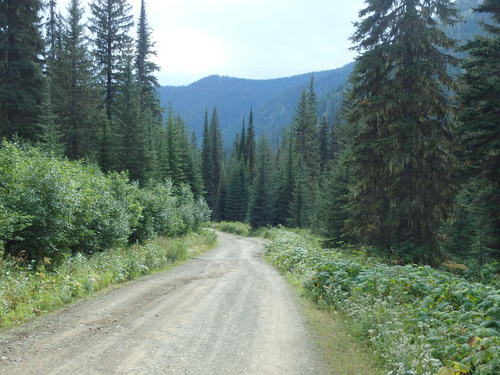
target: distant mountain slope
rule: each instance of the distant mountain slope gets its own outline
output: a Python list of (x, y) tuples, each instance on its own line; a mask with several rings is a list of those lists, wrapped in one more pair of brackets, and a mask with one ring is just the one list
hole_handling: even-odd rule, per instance
[(257, 134), (264, 132), (272, 138), (276, 138), (283, 127), (290, 123), (298, 99), (303, 88), (308, 88), (312, 74), (314, 78), (314, 85), (317, 96), (321, 99), (328, 96), (336, 87), (340, 87), (346, 80), (352, 69), (353, 63), (338, 69), (304, 74), (291, 77), (265, 80), (255, 80), (225, 77), (215, 75), (204, 78), (187, 86), (172, 87), (168, 86), (160, 88), (160, 96), (163, 107), (167, 107), (170, 101), (175, 112), (185, 120), (189, 128), (196, 131), (199, 138), (201, 135), (205, 110), (211, 115), (213, 108), (217, 108), (221, 128), (226, 145), (233, 141), (235, 134), (240, 132), (243, 118), (248, 122), (248, 116), (252, 107)]
[[(303, 88), (308, 88), (311, 76), (313, 73), (315, 91), (320, 102), (318, 110), (320, 116), (325, 115), (329, 122), (333, 121), (342, 98), (341, 92), (347, 84), (347, 80), (354, 66), (354, 62), (338, 69), (304, 74), (285, 78), (262, 80), (255, 80), (216, 76), (209, 76), (187, 86), (174, 87), (170, 86), (160, 88), (160, 96), (162, 104), (165, 108), (171, 103), (176, 114), (178, 114), (186, 121), (188, 128), (194, 130), (199, 138), (201, 137), (205, 110), (211, 115), (213, 108), (217, 108), (225, 145), (229, 145), (233, 142), (235, 134), (240, 132), (243, 118), (247, 119), (252, 106), (257, 134), (264, 132), (276, 145), (281, 134), (282, 129), (291, 122), (295, 107)], [(486, 15), (472, 12), (471, 8), (478, 6), (483, 0), (455, 0), (456, 5), (462, 13), (465, 22), (445, 28), (446, 33), (461, 43), (483, 32), (478, 23), (482, 19), (490, 20)], [(453, 69), (452, 73), (457, 73), (460, 69)]]

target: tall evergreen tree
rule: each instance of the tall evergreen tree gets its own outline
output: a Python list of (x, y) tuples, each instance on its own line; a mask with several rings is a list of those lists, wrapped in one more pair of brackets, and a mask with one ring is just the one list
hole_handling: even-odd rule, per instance
[[(207, 197), (209, 190), (213, 189), (211, 178), (213, 174), (212, 146), (213, 140), (210, 134), (209, 124), (208, 119), (208, 112), (209, 111), (205, 110), (203, 127), (201, 159), (202, 159), (202, 175), (204, 183), (205, 189), (206, 189), (205, 194)], [(208, 203), (208, 198), (207, 200), (208, 205), (209, 203), (209, 207), (213, 208), (213, 202)]]
[(255, 131), (253, 115), (253, 109), (251, 109), (249, 117), (249, 121), (247, 130), (247, 134), (245, 138), (244, 148), (246, 153), (246, 157), (247, 169), (249, 184), (251, 185), (255, 176), (256, 152), (256, 146)]
[(311, 85), (308, 92), (304, 87), (295, 110), (295, 115), (292, 120), (292, 126), (294, 137), (294, 141), (297, 153), (301, 157), (310, 177), (316, 182), (319, 174), (320, 164), (320, 157), (318, 127), (318, 121), (316, 113), (317, 102), (313, 87), (313, 81), (311, 77)]
[(290, 129), (285, 130), (285, 131), (279, 151), (281, 153), (278, 161), (279, 165), (279, 176), (277, 184), (276, 213), (276, 223), (284, 225), (290, 223), (291, 217), (291, 213), (290, 209), (293, 199), (293, 189), (295, 184), (296, 174), (295, 165), (296, 167), (296, 156), (293, 144), (293, 136)]
[(167, 156), (169, 164), (170, 177), (174, 183), (174, 184), (179, 185), (183, 183), (187, 183), (187, 172), (188, 168), (187, 161), (187, 149), (188, 145), (186, 132), (184, 124), (182, 120), (179, 116), (174, 116), (172, 107), (170, 106), (168, 110), (165, 129)]
[(224, 153), (219, 121), (216, 107), (214, 108), (209, 123), (207, 112), (205, 113), (202, 152), (202, 170), (204, 183), (206, 191), (205, 196), (207, 203), (212, 210), (213, 217), (216, 218), (220, 216), (218, 210), (222, 209), (222, 205), (218, 201), (221, 197), (221, 187), (224, 162)]
[(49, 0), (48, 3), (49, 12), (48, 19), (46, 27), (46, 42), (48, 50), (47, 58), (54, 60), (56, 57), (56, 53), (59, 36), (59, 18), (56, 12), (56, 7), (57, 3), (56, 0)]
[(195, 131), (193, 131), (189, 140), (186, 144), (187, 154), (187, 163), (188, 167), (187, 172), (187, 181), (196, 200), (202, 197), (204, 188), (201, 167), (201, 154), (196, 137)]
[(236, 151), (237, 155), (242, 158), (246, 163), (247, 157), (247, 142), (246, 127), (245, 120), (243, 117), (242, 123), (241, 136), (240, 134), (239, 144)]
[(126, 65), (124, 58), (132, 44), (132, 39), (128, 34), (130, 29), (133, 25), (132, 16), (130, 15), (131, 7), (126, 0), (94, 0), (90, 5), (91, 13), (90, 24), (89, 28), (93, 35), (95, 62), (98, 68), (98, 77), (104, 89), (103, 91), (104, 105), (109, 126), (105, 124), (101, 132), (99, 143), (99, 156), (101, 167), (106, 170), (111, 168), (112, 156), (110, 153), (112, 141), (112, 133), (109, 128), (114, 121), (116, 97), (118, 93), (119, 81), (119, 76)]
[(150, 109), (154, 117), (161, 125), (161, 117), (163, 111), (161, 107), (158, 90), (159, 84), (155, 72), (159, 70), (159, 66), (150, 60), (158, 54), (154, 49), (155, 44), (151, 39), (152, 32), (147, 20), (145, 0), (141, 0), (141, 8), (137, 31), (136, 61), (135, 62), (137, 75), (137, 79), (140, 84), (141, 90), (141, 107)]
[(254, 182), (252, 188), (251, 197), (249, 205), (249, 219), (250, 225), (254, 228), (262, 227), (275, 222), (275, 178), (276, 174), (273, 154), (269, 143), (263, 134), (259, 140), (257, 148), (256, 168)]
[[(455, 219), (455, 241), (451, 250), (465, 246), (470, 249), (465, 251), (466, 255), (474, 254), (485, 261), (488, 255), (500, 259), (500, 93), (500, 72), (498, 68), (500, 64), (500, 0), (486, 0), (474, 11), (480, 13), (489, 13), (493, 23), (480, 23), (487, 35), (477, 37), (469, 42), (461, 49), (468, 52), (470, 59), (464, 64), (465, 72), (461, 77), (462, 84), (459, 96), (461, 111), (459, 116), (461, 137), (464, 151), (461, 156), (463, 174), (465, 179), (464, 189), (459, 195), (457, 201), (457, 210), (463, 213), (461, 220)], [(470, 232), (468, 236), (461, 235)]]
[(248, 183), (247, 168), (244, 148), (245, 144), (245, 137), (244, 137), (245, 127), (243, 122), (242, 132), (243, 138), (240, 138), (239, 134), (236, 135), (236, 139), (234, 143), (233, 154), (228, 169), (228, 182), (226, 206), (226, 211), (227, 219), (231, 221), (245, 221), (246, 219), (248, 207), (248, 192), (249, 188)]
[(113, 169), (122, 171), (127, 170), (131, 179), (136, 181), (145, 182), (151, 175), (153, 167), (152, 168), (147, 142), (147, 122), (148, 118), (143, 115), (140, 104), (140, 88), (135, 79), (133, 72), (132, 55), (128, 53), (126, 66), (120, 80), (120, 88), (116, 100), (115, 118), (112, 123), (112, 143), (114, 146), (112, 154), (113, 158)]
[(314, 186), (309, 179), (309, 172), (306, 167), (304, 161), (301, 157), (297, 157), (294, 162), (295, 177), (293, 181), (292, 192), (292, 200), (290, 203), (290, 218), (288, 221), (288, 225), (292, 227), (302, 228), (309, 227), (311, 223), (311, 219), (310, 215), (312, 211), (312, 203), (316, 197), (312, 194), (316, 192), (311, 190)]
[(44, 82), (42, 74), (42, 62), (41, 57), (44, 53), (44, 44), (41, 34), (41, 19), (40, 14), (42, 7), (42, 0), (5, 0), (0, 3), (0, 135), (10, 138), (15, 134), (34, 140), (39, 131), (37, 125), (40, 121), (41, 107), (44, 96)]
[(325, 117), (323, 117), (320, 126), (318, 134), (319, 140), (320, 169), (322, 172), (325, 171), (328, 164), (331, 158), (330, 139), (330, 127)]
[(431, 0), (423, 2), (412, 0), (390, 0), (386, 1), (366, 0), (367, 7), (360, 12), (361, 20), (356, 23), (357, 30), (352, 39), (357, 45), (356, 50), (363, 53), (358, 58), (351, 79), (352, 88), (349, 98), (352, 109), (348, 119), (351, 124), (361, 123), (361, 131), (354, 141), (354, 148), (351, 156), (354, 172), (351, 201), (352, 219), (349, 224), (350, 232), (364, 243), (377, 246), (384, 249), (395, 248), (404, 256), (430, 262), (437, 257), (437, 233), (450, 201), (452, 182), (450, 177), (451, 167), (449, 151), (451, 132), (450, 114), (451, 103), (444, 89), (452, 87), (452, 80), (447, 72), (447, 65), (456, 63), (455, 59), (444, 51), (454, 47), (454, 42), (441, 31), (440, 26), (457, 22), (457, 10), (450, 0)]
[(84, 157), (96, 158), (96, 134), (106, 121), (105, 114), (100, 108), (101, 102), (100, 92), (101, 88), (94, 79), (93, 62), (88, 53), (89, 49), (88, 37), (85, 31), (85, 26), (82, 20), (84, 12), (79, 0), (71, 0), (67, 9), (67, 16), (60, 19), (60, 29), (59, 34), (60, 42), (56, 42), (53, 68), (50, 73), (51, 100), (56, 118), (56, 122), (60, 124), (62, 136), (66, 146), (67, 156), (74, 160)]

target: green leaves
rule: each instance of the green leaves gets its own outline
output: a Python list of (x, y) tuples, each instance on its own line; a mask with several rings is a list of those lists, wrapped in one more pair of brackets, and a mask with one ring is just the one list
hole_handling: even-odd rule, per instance
[(443, 89), (453, 83), (446, 70), (447, 63), (455, 61), (442, 52), (441, 47), (450, 47), (454, 43), (438, 29), (436, 19), (445, 24), (456, 23), (456, 10), (451, 1), (440, 0), (421, 2), (402, 0), (379, 1), (366, 0), (366, 8), (359, 13), (363, 19), (356, 24), (357, 30), (352, 39), (358, 44), (356, 49), (361, 52), (350, 80), (352, 87), (347, 98), (350, 110), (345, 118), (351, 127), (359, 126), (361, 130), (352, 143), (349, 163), (354, 175), (350, 183), (349, 234), (366, 245), (374, 245), (386, 250), (396, 245), (401, 251), (401, 255), (412, 261), (432, 262), (437, 256), (437, 231), (449, 201), (452, 188), (450, 155), (448, 151), (451, 107)]
[(326, 250), (298, 233), (277, 230), (274, 234), (275, 239), (268, 247), (269, 257), (279, 268), (301, 275), (304, 279), (304, 286), (318, 302), (343, 311), (352, 318), (361, 336), (365, 337), (386, 363), (388, 370), (398, 374), (408, 373), (475, 374), (491, 374), (499, 372), (500, 340), (500, 291), (494, 287), (468, 281), (456, 276), (425, 266), (390, 266), (356, 254), (339, 250)]
[(58, 260), (70, 252), (93, 253), (124, 245), (131, 241), (142, 241), (160, 235), (169, 236), (180, 235), (199, 228), (208, 219), (209, 211), (204, 201), (195, 200), (189, 188), (184, 186), (175, 189), (171, 183), (157, 184), (151, 183), (149, 187), (142, 189), (131, 183), (125, 173), (104, 174), (94, 167), (77, 162), (63, 161), (44, 155), (34, 148), (23, 151), (12, 144), (4, 143), (0, 149), (0, 207), (4, 209), (0, 214), (0, 243), (4, 243), (6, 251), (14, 256), (22, 253), (29, 259), (41, 260), (45, 257)]

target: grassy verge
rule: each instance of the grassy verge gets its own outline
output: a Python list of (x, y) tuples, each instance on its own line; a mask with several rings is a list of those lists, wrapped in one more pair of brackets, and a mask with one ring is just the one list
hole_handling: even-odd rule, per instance
[(232, 222), (223, 221), (219, 222), (211, 222), (209, 226), (214, 229), (223, 232), (244, 236), (249, 236), (251, 229), (250, 225), (245, 223), (239, 222)]
[(121, 283), (145, 275), (165, 270), (190, 258), (214, 246), (217, 241), (216, 235), (210, 231), (203, 231), (178, 238), (159, 238), (144, 245), (121, 248), (86, 256), (80, 254), (65, 257), (57, 266), (52, 266), (48, 258), (34, 269), (20, 260), (11, 258), (0, 260), (0, 328), (12, 327), (44, 313), (49, 312), (85, 296), (114, 284)]
[(311, 299), (307, 292), (303, 287), (303, 283), (301, 279), (289, 273), (285, 275), (289, 283), (293, 287), (294, 295), (302, 316), (306, 319), (307, 325), (316, 343), (319, 347), (325, 362), (327, 364), (331, 374), (340, 375), (365, 374), (378, 375), (382, 375), (383, 371), (377, 366), (377, 358), (370, 349), (357, 338), (352, 335), (352, 328), (347, 317), (343, 314), (339, 312), (319, 306), (316, 302)]

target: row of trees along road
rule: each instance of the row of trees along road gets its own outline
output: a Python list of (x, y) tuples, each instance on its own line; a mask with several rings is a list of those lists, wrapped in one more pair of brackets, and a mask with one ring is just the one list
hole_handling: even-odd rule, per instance
[[(498, 155), (499, 131), (499, 66), (500, 1), (486, 0), (475, 11), (490, 14), (491, 24), (482, 23), (486, 34), (463, 45), (460, 50), (469, 54), (465, 64), (454, 57), (455, 42), (441, 30), (460, 21), (456, 4), (448, 0), (410, 0), (366, 1), (352, 39), (359, 54), (338, 120), (331, 124), (319, 119), (313, 78), (298, 100), (295, 113), (278, 146), (273, 148), (264, 135), (256, 140), (252, 110), (229, 152), (224, 151), (216, 108), (205, 116), (201, 151), (194, 136), (189, 137), (182, 119), (169, 108), (164, 121), (157, 93), (156, 66), (151, 60), (155, 53), (143, 1), (134, 39), (130, 6), (126, 0), (91, 0), (88, 27), (82, 21), (84, 10), (78, 0), (71, 0), (65, 16), (56, 13), (56, 0), (49, 0), (43, 12), (41, 0), (4, 0), (0, 6), (0, 136), (10, 139), (24, 138), (57, 155), (95, 160), (104, 171), (128, 170), (131, 178), (140, 182), (170, 178), (177, 184), (187, 183), (197, 196), (204, 195), (216, 220), (247, 220), (254, 226), (283, 224), (294, 227), (309, 227), (336, 241), (347, 241), (371, 246), (406, 261), (436, 262), (450, 254), (481, 263), (500, 258)], [(464, 69), (460, 76), (449, 76), (451, 66)]]
[[(247, 220), (254, 226), (283, 224), (288, 226), (313, 228), (335, 242), (344, 241), (363, 244), (404, 262), (413, 261), (436, 264), (451, 255), (479, 264), (500, 259), (499, 180), (499, 56), (500, 28), (496, 25), (483, 23), (486, 34), (466, 43), (459, 50), (469, 52), (465, 62), (455, 58), (456, 41), (446, 36), (442, 29), (460, 22), (460, 15), (452, 1), (440, 0), (423, 2), (411, 0), (368, 1), (352, 38), (359, 53), (339, 118), (333, 125), (318, 119), (313, 77), (310, 86), (304, 89), (296, 105), (296, 112), (277, 149), (273, 150), (265, 135), (255, 142), (252, 113), (246, 129), (245, 120), (225, 163), (215, 111), (210, 122), (205, 118), (203, 162), (208, 201), (216, 220)], [(500, 22), (500, 1), (486, 0), (475, 12), (490, 12), (493, 21)], [(451, 67), (464, 68), (459, 76), (450, 76)]]
[(5, 0), (0, 5), (0, 136), (10, 140), (20, 138), (36, 144), (55, 155), (63, 155), (72, 160), (85, 159), (96, 162), (105, 171), (128, 171), (130, 178), (143, 183), (149, 180), (163, 181), (167, 178), (173, 179), (175, 184), (188, 183), (198, 198), (202, 193), (200, 161), (183, 121), (170, 110), (164, 120), (157, 89), (158, 85), (155, 73), (159, 68), (152, 60), (155, 54), (152, 31), (147, 22), (146, 5), (143, 0), (134, 38), (134, 21), (131, 15), (131, 7), (126, 0), (94, 0), (89, 3), (88, 22), (84, 23), (84, 8), (80, 0), (71, 0), (64, 15), (57, 12), (57, 2), (53, 0), (45, 2), (38, 0)]

